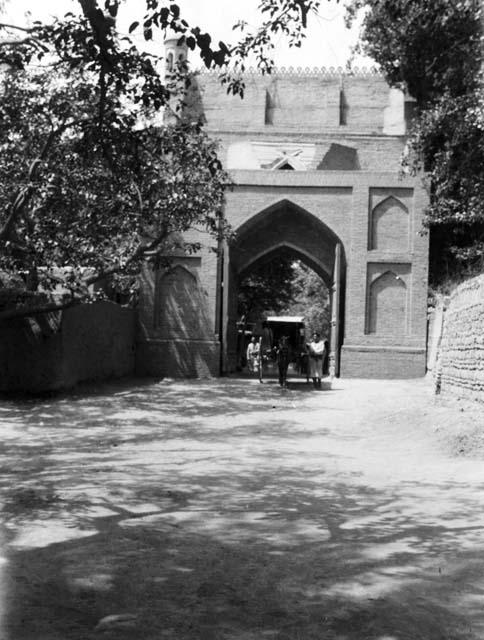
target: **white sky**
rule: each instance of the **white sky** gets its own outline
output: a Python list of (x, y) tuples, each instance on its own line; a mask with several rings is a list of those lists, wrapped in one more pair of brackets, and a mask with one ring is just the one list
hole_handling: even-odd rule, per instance
[[(275, 61), (278, 66), (344, 67), (350, 55), (351, 46), (357, 42), (358, 29), (347, 30), (344, 25), (344, 0), (338, 3), (334, 0), (322, 0), (319, 16), (311, 18), (308, 25), (307, 37), (302, 47), (289, 49), (282, 37), (276, 44)], [(191, 25), (197, 25), (211, 34), (217, 41), (221, 39), (228, 43), (233, 42), (237, 32), (232, 32), (232, 25), (242, 18), (251, 24), (257, 24), (260, 16), (257, 11), (258, 0), (177, 0), (183, 15)], [(6, 7), (6, 14), (1, 19), (20, 25), (27, 23), (26, 12), (30, 12), (32, 20), (45, 19), (53, 15), (61, 16), (68, 11), (79, 12), (78, 0), (8, 0)], [(118, 29), (127, 32), (129, 25), (135, 20), (139, 20), (143, 17), (145, 3), (140, 0), (125, 0), (118, 17)], [(147, 46), (139, 29), (132, 35), (139, 46), (162, 54), (163, 35), (154, 29), (154, 43)], [(373, 61), (359, 57), (354, 62), (359, 66), (371, 66)], [(200, 66), (195, 52), (192, 56), (192, 63), (194, 67)]]

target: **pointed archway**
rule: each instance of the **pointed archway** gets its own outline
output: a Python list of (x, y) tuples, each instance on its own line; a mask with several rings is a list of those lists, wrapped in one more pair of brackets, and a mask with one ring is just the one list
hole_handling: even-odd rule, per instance
[(332, 315), (330, 340), (331, 348), (330, 361), (333, 375), (339, 375), (339, 354), (343, 336), (342, 328), (344, 312), (345, 257), (344, 248), (340, 239), (333, 231), (313, 214), (287, 199), (283, 199), (255, 214), (236, 230), (233, 242), (227, 247), (221, 286), (223, 338), (222, 372), (235, 371), (237, 355), (236, 351), (237, 288), (240, 276), (256, 263), (282, 251), (289, 251), (308, 265), (323, 279), (331, 294)]

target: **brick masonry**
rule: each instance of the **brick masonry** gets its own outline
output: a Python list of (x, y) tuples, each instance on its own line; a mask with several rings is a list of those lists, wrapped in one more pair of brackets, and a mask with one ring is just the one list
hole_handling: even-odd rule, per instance
[(443, 330), (437, 367), (437, 375), (440, 379), (441, 393), (449, 393), (484, 402), (484, 274), (468, 281), (456, 288), (449, 300), (444, 318)]
[[(141, 376), (178, 377), (210, 377), (220, 375), (220, 342), (216, 333), (214, 307), (216, 298), (217, 260), (214, 253), (206, 249), (199, 256), (175, 258), (171, 272), (155, 273), (149, 266), (145, 266), (141, 275), (141, 292), (138, 319), (136, 358), (136, 373)], [(202, 285), (200, 275), (203, 266), (204, 272), (213, 274), (212, 283), (208, 278), (207, 289)]]
[[(342, 376), (398, 378), (419, 376), (425, 373), (427, 311), (426, 307), (428, 246), (422, 231), (422, 211), (428, 199), (419, 178), (400, 176), (399, 159), (405, 145), (405, 97), (391, 89), (378, 74), (345, 74), (318, 70), (286, 70), (270, 76), (247, 73), (244, 99), (226, 94), (216, 74), (200, 73), (187, 97), (188, 114), (204, 118), (206, 130), (219, 141), (220, 158), (231, 173), (234, 186), (226, 195), (225, 216), (236, 233), (235, 240), (223, 247), (223, 255), (212, 253), (213, 241), (200, 235), (203, 247), (199, 257), (177, 257), (175, 275), (170, 276), (144, 271), (138, 337), (137, 371), (158, 375), (185, 376), (214, 375), (235, 370), (237, 281), (259, 260), (288, 248), (314, 269), (331, 288), (336, 246), (342, 247), (342, 310), (338, 321)], [(277, 167), (288, 164), (293, 170), (279, 171)]]

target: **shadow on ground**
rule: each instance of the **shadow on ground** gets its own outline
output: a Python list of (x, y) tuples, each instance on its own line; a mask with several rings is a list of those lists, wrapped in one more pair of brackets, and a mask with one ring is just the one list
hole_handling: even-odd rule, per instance
[(302, 396), (297, 387), (282, 391), (272, 385), (245, 384), (231, 379), (219, 385), (208, 383), (161, 383), (130, 387), (119, 383), (100, 392), (33, 402), (3, 404), (2, 485), (4, 500), (4, 536), (8, 553), (0, 571), (2, 576), (3, 636), (6, 640), (174, 639), (179, 640), (362, 640), (469, 640), (484, 636), (484, 556), (482, 502), (484, 483), (440, 473), (432, 480), (419, 479), (412, 470), (392, 481), (375, 474), (372, 466), (385, 465), (386, 434), (380, 459), (378, 451), (378, 427), (366, 424), (369, 414), (340, 390)]

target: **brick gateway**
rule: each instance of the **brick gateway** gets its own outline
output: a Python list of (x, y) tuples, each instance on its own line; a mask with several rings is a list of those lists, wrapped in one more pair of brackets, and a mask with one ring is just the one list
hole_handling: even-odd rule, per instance
[[(412, 102), (401, 92), (390, 88), (379, 74), (362, 72), (347, 75), (338, 70), (310, 69), (302, 70), (282, 69), (270, 77), (248, 72), (244, 99), (227, 95), (216, 74), (204, 73), (196, 76), (186, 100), (188, 113), (204, 119), (206, 130), (220, 141), (220, 155), (232, 176), (235, 187), (227, 193), (225, 214), (236, 234), (235, 241), (220, 248), (218, 257), (207, 240), (199, 256), (176, 256), (171, 272), (143, 271), (140, 306), (137, 363), (139, 373), (172, 377), (215, 375), (236, 370), (236, 310), (238, 281), (258, 262), (287, 249), (311, 267), (327, 284), (332, 298), (331, 366), (334, 373), (347, 377), (404, 378), (424, 375), (426, 351), (428, 237), (421, 234), (421, 216), (427, 198), (420, 179), (400, 175), (399, 163)], [(166, 42), (168, 60), (187, 55), (175, 38)]]

